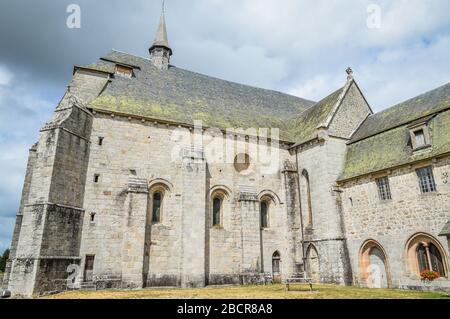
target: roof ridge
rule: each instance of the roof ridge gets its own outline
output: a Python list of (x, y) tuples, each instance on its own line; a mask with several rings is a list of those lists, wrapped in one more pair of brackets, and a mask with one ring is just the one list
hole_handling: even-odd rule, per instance
[(229, 80), (213, 76), (182, 68), (175, 66), (173, 66), (174, 68), (187, 72), (199, 75), (205, 77), (213, 79), (218, 80), (236, 85), (243, 86), (250, 88), (272, 92), (299, 99), (309, 102), (316, 103), (315, 101), (309, 100), (298, 96), (283, 92), (273, 89), (264, 88), (253, 85), (242, 83), (236, 82)]
[[(436, 98), (433, 94), (442, 89), (450, 88), (450, 82), (447, 83), (436, 88), (422, 93), (416, 96), (403, 101), (377, 113), (372, 114), (365, 120), (363, 124), (367, 123), (369, 126), (369, 132), (363, 133), (358, 136), (357, 132), (355, 132), (355, 138), (350, 140), (349, 144), (356, 143), (383, 133), (411, 123), (419, 119), (444, 112), (450, 109), (450, 104), (446, 105), (447, 104), (440, 105), (437, 102), (432, 105), (423, 104), (427, 109), (426, 111), (421, 113), (413, 112), (411, 117), (401, 118), (398, 122), (385, 125), (377, 125), (377, 122), (385, 116), (395, 117), (403, 108), (410, 108), (418, 101), (431, 94), (430, 99)], [(364, 128), (362, 124), (360, 128)]]
[(379, 112), (373, 114), (370, 116), (376, 116), (380, 114), (382, 114), (393, 109), (401, 106), (408, 102), (413, 101), (413, 100), (432, 92), (436, 91), (447, 86), (448, 85), (450, 85), (450, 82), (448, 82), (435, 88), (424, 92), (419, 94), (419, 95), (409, 98), (391, 106)]
[(297, 118), (301, 116), (304, 113), (310, 110), (321, 103), (323, 101), (336, 93), (344, 88), (344, 86), (342, 86), (342, 87), (334, 91), (323, 98), (316, 102), (314, 102), (315, 104), (299, 113), (297, 116)]
[[(306, 102), (317, 103), (316, 101), (311, 100), (294, 95), (284, 92), (279, 91), (274, 89), (270, 89), (258, 87), (254, 85), (252, 85), (236, 82), (213, 76), (205, 74), (179, 67), (174, 65), (169, 65), (173, 68), (175, 68), (182, 71), (208, 78), (218, 80), (232, 84), (246, 87), (251, 88), (258, 90), (263, 90), (269, 92), (277, 93), (280, 94), (294, 98), (299, 99)], [(112, 49), (112, 51), (122, 54), (128, 55), (134, 57), (145, 60), (147, 62), (151, 62), (151, 60), (140, 56), (122, 51), (116, 49)], [(101, 58), (106, 58), (106, 56), (105, 56)]]
[(124, 54), (138, 58), (145, 60), (149, 62), (150, 62), (152, 61), (148, 58), (141, 56), (136, 55), (134, 54), (119, 50), (112, 48), (111, 50), (116, 52), (119, 53)]
[(391, 126), (385, 129), (378, 131), (375, 133), (353, 140), (348, 141), (348, 145), (354, 144), (365, 140), (384, 133), (389, 131), (394, 130), (400, 127), (402, 127), (419, 120), (434, 116), (434, 115), (445, 112), (450, 110), (450, 105), (449, 107), (438, 110), (435, 111), (429, 114), (412, 119), (407, 121), (401, 122), (393, 126)]

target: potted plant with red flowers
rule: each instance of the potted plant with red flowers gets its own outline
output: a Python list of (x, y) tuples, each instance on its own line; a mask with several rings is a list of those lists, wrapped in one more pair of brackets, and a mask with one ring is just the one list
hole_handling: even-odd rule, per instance
[(424, 281), (431, 282), (439, 278), (440, 276), (440, 274), (438, 272), (426, 269), (427, 270), (423, 270), (420, 274), (421, 279)]

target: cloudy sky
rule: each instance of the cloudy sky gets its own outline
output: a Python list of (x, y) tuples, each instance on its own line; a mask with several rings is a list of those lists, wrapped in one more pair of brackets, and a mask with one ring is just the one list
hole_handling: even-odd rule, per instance
[[(171, 45), (174, 51), (172, 65), (238, 82), (278, 90), (313, 100), (319, 100), (345, 83), (345, 68), (350, 65), (354, 70), (355, 76), (373, 109), (378, 111), (450, 81), (450, 0), (317, 0), (311, 1), (291, 0), (166, 0), (166, 17)], [(147, 56), (147, 50), (153, 39), (161, 8), (161, 0), (1, 0), (0, 5), (0, 251), (9, 245), (25, 171), (28, 149), (37, 140), (39, 129), (50, 116), (71, 77), (73, 65), (81, 65), (93, 62), (112, 48), (141, 56)], [(67, 28), (67, 6), (77, 4), (81, 9), (81, 29)]]

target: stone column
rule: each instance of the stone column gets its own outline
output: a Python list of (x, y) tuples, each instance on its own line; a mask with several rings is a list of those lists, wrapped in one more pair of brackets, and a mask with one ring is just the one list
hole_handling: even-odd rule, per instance
[(286, 219), (288, 254), (287, 258), (284, 258), (286, 267), (284, 271), (285, 275), (289, 277), (300, 271), (305, 270), (304, 259), (304, 250), (302, 240), (302, 225), (298, 187), (298, 173), (293, 164), (288, 161), (284, 161), (284, 168), (282, 172), (284, 175), (284, 184), (286, 199), (286, 207), (287, 219)]
[(180, 279), (182, 287), (205, 287), (205, 250), (206, 204), (205, 200), (206, 196), (206, 162), (203, 156), (203, 150), (192, 149), (183, 149), (182, 178), (182, 186), (183, 192), (181, 210), (181, 231), (180, 235), (181, 239), (180, 252)]
[(123, 288), (143, 288), (144, 246), (145, 242), (145, 232), (147, 211), (148, 191), (147, 180), (134, 177), (130, 177), (128, 184), (128, 193), (126, 203), (127, 210), (124, 217), (122, 255), (122, 282)]
[(241, 218), (241, 223), (242, 257), (241, 266), (242, 284), (257, 283), (261, 270), (261, 249), (260, 226), (259, 201), (256, 193), (256, 189), (241, 186), (239, 198), (239, 206)]

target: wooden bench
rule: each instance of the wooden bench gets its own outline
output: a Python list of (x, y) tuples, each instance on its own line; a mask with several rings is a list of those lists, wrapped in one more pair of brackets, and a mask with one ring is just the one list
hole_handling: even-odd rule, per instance
[(311, 278), (307, 278), (305, 273), (299, 273), (298, 275), (294, 277), (288, 278), (285, 280), (286, 290), (286, 291), (290, 291), (290, 285), (295, 284), (301, 284), (305, 283), (309, 284), (310, 290), (311, 293), (313, 291), (312, 280)]

